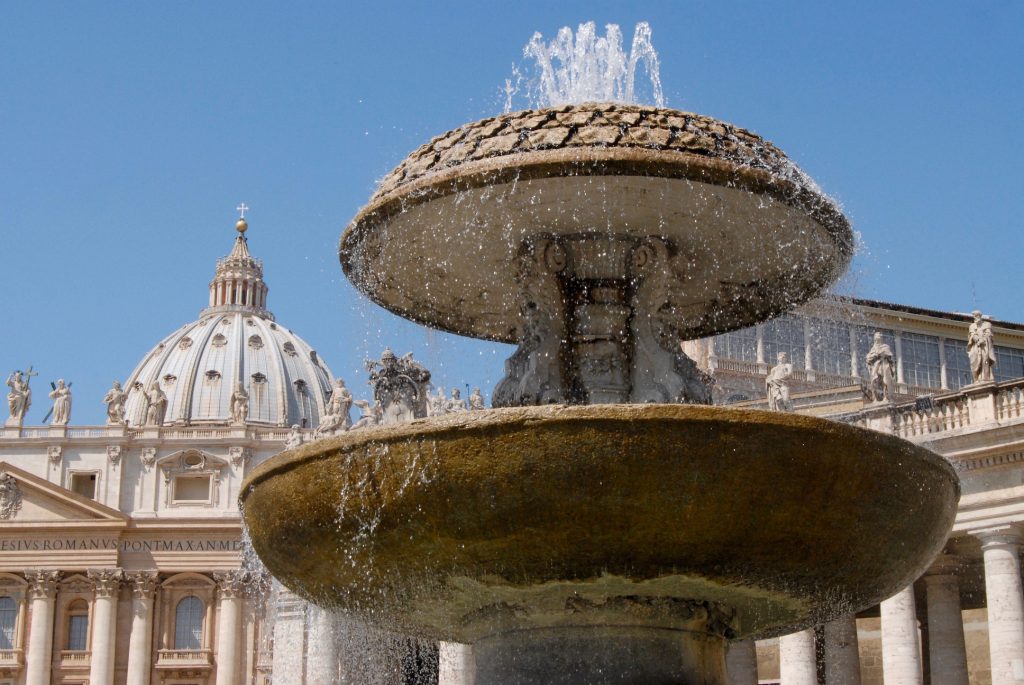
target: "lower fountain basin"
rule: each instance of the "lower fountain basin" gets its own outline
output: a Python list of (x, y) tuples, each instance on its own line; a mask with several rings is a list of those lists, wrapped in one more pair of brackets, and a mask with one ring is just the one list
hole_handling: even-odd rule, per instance
[(282, 453), (257, 467), (242, 486), (242, 508), (254, 548), (272, 574), (302, 596), (423, 637), (469, 643), (521, 631), (592, 627), (668, 628), (726, 639), (777, 635), (871, 606), (915, 580), (941, 548), (954, 519), (959, 493), (958, 475), (941, 456), (891, 436), (807, 416), (691, 405), (594, 405), (529, 407), (471, 412), (348, 433)]

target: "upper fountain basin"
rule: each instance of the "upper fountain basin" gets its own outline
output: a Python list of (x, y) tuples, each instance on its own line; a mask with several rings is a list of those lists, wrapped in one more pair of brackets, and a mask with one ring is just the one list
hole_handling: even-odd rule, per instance
[[(853, 253), (852, 230), (838, 207), (776, 147), (751, 132), (705, 116), (668, 109), (618, 104), (585, 104), (511, 113), (471, 123), (441, 135), (415, 151), (381, 182), (378, 190), (341, 236), (340, 259), (347, 277), (372, 300), (401, 316), (456, 334), (516, 343), (521, 303), (518, 298), (516, 256), (524, 240), (541, 235), (597, 235), (630, 239), (661, 238), (672, 247), (673, 269), (678, 277), (669, 313), (680, 337), (694, 338), (744, 327), (788, 309), (820, 293), (843, 273)], [(627, 280), (629, 266), (623, 264), (615, 276)]]
[(956, 512), (960, 483), (944, 458), (892, 436), (807, 416), (702, 406), (648, 404), (528, 407), (469, 412), (358, 431), (282, 453), (258, 466), (243, 483), (244, 516), (256, 552), (276, 578), (303, 596), (421, 635), (467, 643), (509, 630), (574, 625), (621, 625), (686, 629), (695, 619), (726, 638), (780, 634), (872, 606), (919, 577), (944, 544)]

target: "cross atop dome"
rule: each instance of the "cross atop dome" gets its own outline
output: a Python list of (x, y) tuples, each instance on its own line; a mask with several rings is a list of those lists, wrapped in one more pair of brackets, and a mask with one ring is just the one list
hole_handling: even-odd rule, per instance
[(240, 234), (244, 234), (248, 227), (248, 225), (245, 219), (245, 214), (250, 208), (243, 202), (236, 207), (236, 209), (240, 214), (239, 220), (236, 223), (236, 229)]

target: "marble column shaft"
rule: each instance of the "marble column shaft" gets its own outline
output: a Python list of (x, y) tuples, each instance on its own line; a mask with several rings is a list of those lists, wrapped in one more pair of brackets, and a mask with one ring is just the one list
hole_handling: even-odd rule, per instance
[(137, 571), (127, 575), (132, 591), (132, 621), (130, 634), (126, 683), (130, 685), (149, 685), (152, 662), (152, 647), (154, 592), (158, 582), (158, 575), (156, 571)]
[(854, 616), (848, 616), (837, 619), (825, 624), (824, 629), (825, 679), (826, 685), (860, 685), (861, 679), (859, 649), (856, 620)]
[(930, 678), (932, 685), (968, 685), (968, 675), (962, 614), (957, 577), (954, 570), (947, 566), (925, 575), (927, 605)]
[(217, 652), (216, 685), (238, 685), (239, 647), (241, 635), (241, 614), (244, 590), (248, 577), (243, 571), (226, 572), (214, 573), (214, 578), (218, 585), (219, 595), (219, 617), (217, 637)]
[(86, 574), (93, 581), (95, 592), (91, 621), (90, 667), (89, 678), (90, 685), (113, 685), (114, 661), (116, 641), (117, 604), (124, 572), (120, 569), (89, 569)]
[(26, 570), (25, 575), (29, 583), (29, 596), (31, 600), (31, 612), (25, 685), (51, 685), (51, 664), (52, 660), (54, 608), (58, 581), (62, 575), (60, 571)]
[(307, 646), (307, 685), (336, 685), (339, 681), (338, 656), (336, 646), (336, 631), (333, 614), (326, 610), (311, 606), (310, 628)]
[(1007, 685), (1024, 683), (1024, 592), (1022, 586), (1019, 553), (1021, 534), (1015, 529), (1004, 528), (998, 530), (982, 532), (976, 535), (981, 541), (984, 562), (992, 685)]
[(814, 629), (808, 629), (795, 633), (779, 637), (780, 673), (781, 682), (787, 685), (817, 685), (817, 674)]
[(439, 652), (438, 685), (475, 685), (475, 665), (472, 648), (470, 645), (447, 642), (439, 642)]
[(727, 671), (731, 685), (758, 685), (756, 644), (754, 640), (743, 640), (729, 643), (726, 655)]
[(923, 685), (923, 675), (916, 609), (912, 584), (880, 603), (883, 674), (886, 685)]

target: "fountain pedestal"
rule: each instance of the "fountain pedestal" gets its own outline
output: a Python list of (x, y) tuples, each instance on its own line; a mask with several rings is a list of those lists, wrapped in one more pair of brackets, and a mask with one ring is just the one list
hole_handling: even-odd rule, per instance
[(496, 635), (477, 642), (472, 646), (476, 663), (475, 682), (491, 685), (591, 685), (597, 683), (612, 685), (728, 685), (725, 669), (726, 639), (709, 633), (642, 627), (612, 626), (524, 630)]

